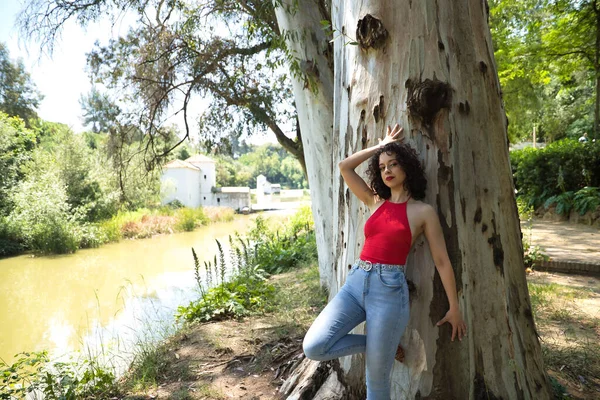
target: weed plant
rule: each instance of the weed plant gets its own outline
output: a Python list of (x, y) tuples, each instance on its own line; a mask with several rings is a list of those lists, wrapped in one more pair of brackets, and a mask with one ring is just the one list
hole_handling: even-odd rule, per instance
[(517, 206), (520, 220), (524, 222), (525, 232), (522, 236), (522, 242), (525, 268), (533, 268), (541, 262), (550, 259), (547, 255), (543, 253), (542, 249), (538, 246), (532, 246), (531, 242), (532, 240), (533, 217), (534, 213), (533, 207), (521, 198), (517, 198)]
[(30, 353), (21, 353), (12, 365), (8, 365), (0, 359), (0, 399), (5, 400), (19, 399), (28, 397), (36, 399), (41, 398), (48, 400), (68, 400), (110, 398), (117, 394), (114, 376), (112, 372), (100, 366), (97, 362), (89, 360), (82, 362), (59, 362), (51, 363), (46, 351)]

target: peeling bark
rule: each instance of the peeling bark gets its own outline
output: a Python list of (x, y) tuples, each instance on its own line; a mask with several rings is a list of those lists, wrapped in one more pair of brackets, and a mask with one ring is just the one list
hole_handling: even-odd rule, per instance
[(288, 32), (286, 44), (293, 55), (298, 58), (303, 73), (311, 79), (316, 88), (307, 86), (307, 80), (300, 77), (293, 77), (293, 84), (296, 106), (298, 114), (306, 168), (311, 192), (312, 208), (315, 223), (321, 283), (325, 286), (330, 286), (335, 266), (333, 259), (333, 224), (330, 206), (335, 203), (332, 190), (333, 178), (333, 157), (332, 153), (334, 146), (332, 134), (333, 112), (333, 73), (332, 50), (329, 38), (322, 29), (321, 21), (330, 19), (330, 11), (324, 3), (307, 0), (279, 0), (274, 2), (278, 24), (282, 32)]

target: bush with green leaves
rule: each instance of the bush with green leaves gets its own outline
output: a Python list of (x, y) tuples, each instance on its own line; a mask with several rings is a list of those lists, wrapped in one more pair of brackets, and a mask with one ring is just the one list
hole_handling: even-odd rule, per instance
[(24, 246), (22, 242), (22, 238), (18, 231), (8, 218), (4, 217), (0, 215), (0, 257), (7, 257), (17, 255), (24, 251)]
[(203, 208), (200, 207), (196, 208), (178, 208), (175, 214), (177, 221), (176, 228), (181, 231), (193, 231), (197, 227), (208, 223), (208, 218), (204, 212)]
[(0, 212), (0, 216), (7, 215), (12, 207), (9, 194), (11, 188), (24, 178), (24, 174), (21, 168), (31, 157), (31, 153), (36, 141), (35, 133), (31, 130), (26, 128), (24, 123), (21, 119), (7, 116), (8, 115), (0, 111)]
[(62, 254), (76, 251), (79, 243), (75, 233), (76, 224), (70, 214), (70, 208), (67, 202), (66, 186), (62, 183), (55, 170), (49, 169), (36, 174), (31, 174), (26, 181), (21, 182), (13, 192), (13, 199), (14, 207), (9, 217), (10, 224), (18, 230), (27, 248), (42, 253)]
[[(202, 274), (200, 262), (194, 249), (192, 251), (195, 267), (195, 276), (201, 295), (199, 300), (190, 302), (189, 306), (179, 306), (176, 318), (189, 322), (196, 320), (203, 321), (220, 320), (230, 318), (239, 318), (254, 312), (263, 311), (273, 297), (275, 290), (273, 286), (267, 283), (267, 274), (254, 263), (254, 259), (247, 247), (247, 242), (238, 237), (238, 241), (242, 244), (243, 251), (237, 246), (232, 247), (232, 252), (238, 256), (230, 260), (229, 269), (232, 276), (230, 280), (226, 282), (226, 277), (228, 268), (221, 243), (217, 240), (219, 251), (218, 260), (216, 254), (213, 262), (204, 262), (204, 274)], [(233, 243), (232, 236), (229, 243)]]
[(260, 217), (256, 217), (255, 225), (249, 232), (250, 241), (254, 244), (257, 264), (270, 274), (277, 274), (291, 269), (301, 263), (311, 262), (317, 258), (316, 240), (314, 230), (314, 224), (310, 207), (306, 206), (293, 216), (289, 224), (282, 230), (273, 231), (268, 226), (267, 221)]
[(523, 224), (525, 231), (522, 235), (522, 244), (524, 260), (524, 264), (526, 268), (533, 268), (541, 262), (550, 259), (547, 255), (543, 253), (542, 249), (538, 246), (534, 246), (531, 244), (534, 212), (533, 206), (529, 204), (522, 198), (517, 198), (517, 207), (520, 220)]
[(581, 215), (594, 211), (600, 206), (600, 192), (598, 187), (586, 187), (576, 192), (570, 191), (549, 197), (545, 202), (543, 206), (547, 209), (554, 205), (556, 213), (560, 215), (568, 215), (573, 209)]
[(600, 188), (596, 187), (585, 187), (575, 193), (574, 198), (574, 208), (580, 215), (584, 215), (588, 212), (596, 210), (600, 205)]
[(70, 400), (110, 398), (117, 394), (114, 374), (106, 369), (98, 365), (95, 361), (85, 360), (81, 362), (50, 362), (47, 352), (24, 353), (18, 354), (15, 362), (9, 365), (0, 360), (0, 400), (9, 400), (25, 398), (36, 398), (40, 395), (47, 400)]
[[(567, 192), (576, 192), (586, 187), (600, 187), (600, 142), (579, 143), (577, 140), (565, 139), (550, 144), (542, 149), (528, 148), (511, 152), (510, 156), (512, 169), (518, 196), (524, 198), (536, 208), (542, 205), (550, 198), (554, 196), (559, 196)], [(554, 200), (562, 202), (565, 210), (570, 206), (567, 194), (566, 197)]]

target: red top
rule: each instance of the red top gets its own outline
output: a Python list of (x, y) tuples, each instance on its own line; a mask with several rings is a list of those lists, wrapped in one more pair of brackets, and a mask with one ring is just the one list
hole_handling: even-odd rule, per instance
[(370, 217), (364, 225), (365, 242), (360, 257), (362, 260), (385, 264), (405, 265), (408, 254), (410, 250), (412, 239), (412, 235), (407, 215), (407, 202), (401, 203), (392, 203), (386, 200)]

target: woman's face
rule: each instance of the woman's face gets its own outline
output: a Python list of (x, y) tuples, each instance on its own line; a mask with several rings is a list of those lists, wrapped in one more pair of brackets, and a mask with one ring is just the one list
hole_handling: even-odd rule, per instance
[(397, 156), (396, 154), (383, 152), (379, 158), (379, 168), (381, 175), (383, 181), (385, 185), (391, 188), (398, 187), (404, 184), (405, 179), (406, 175), (396, 158)]

